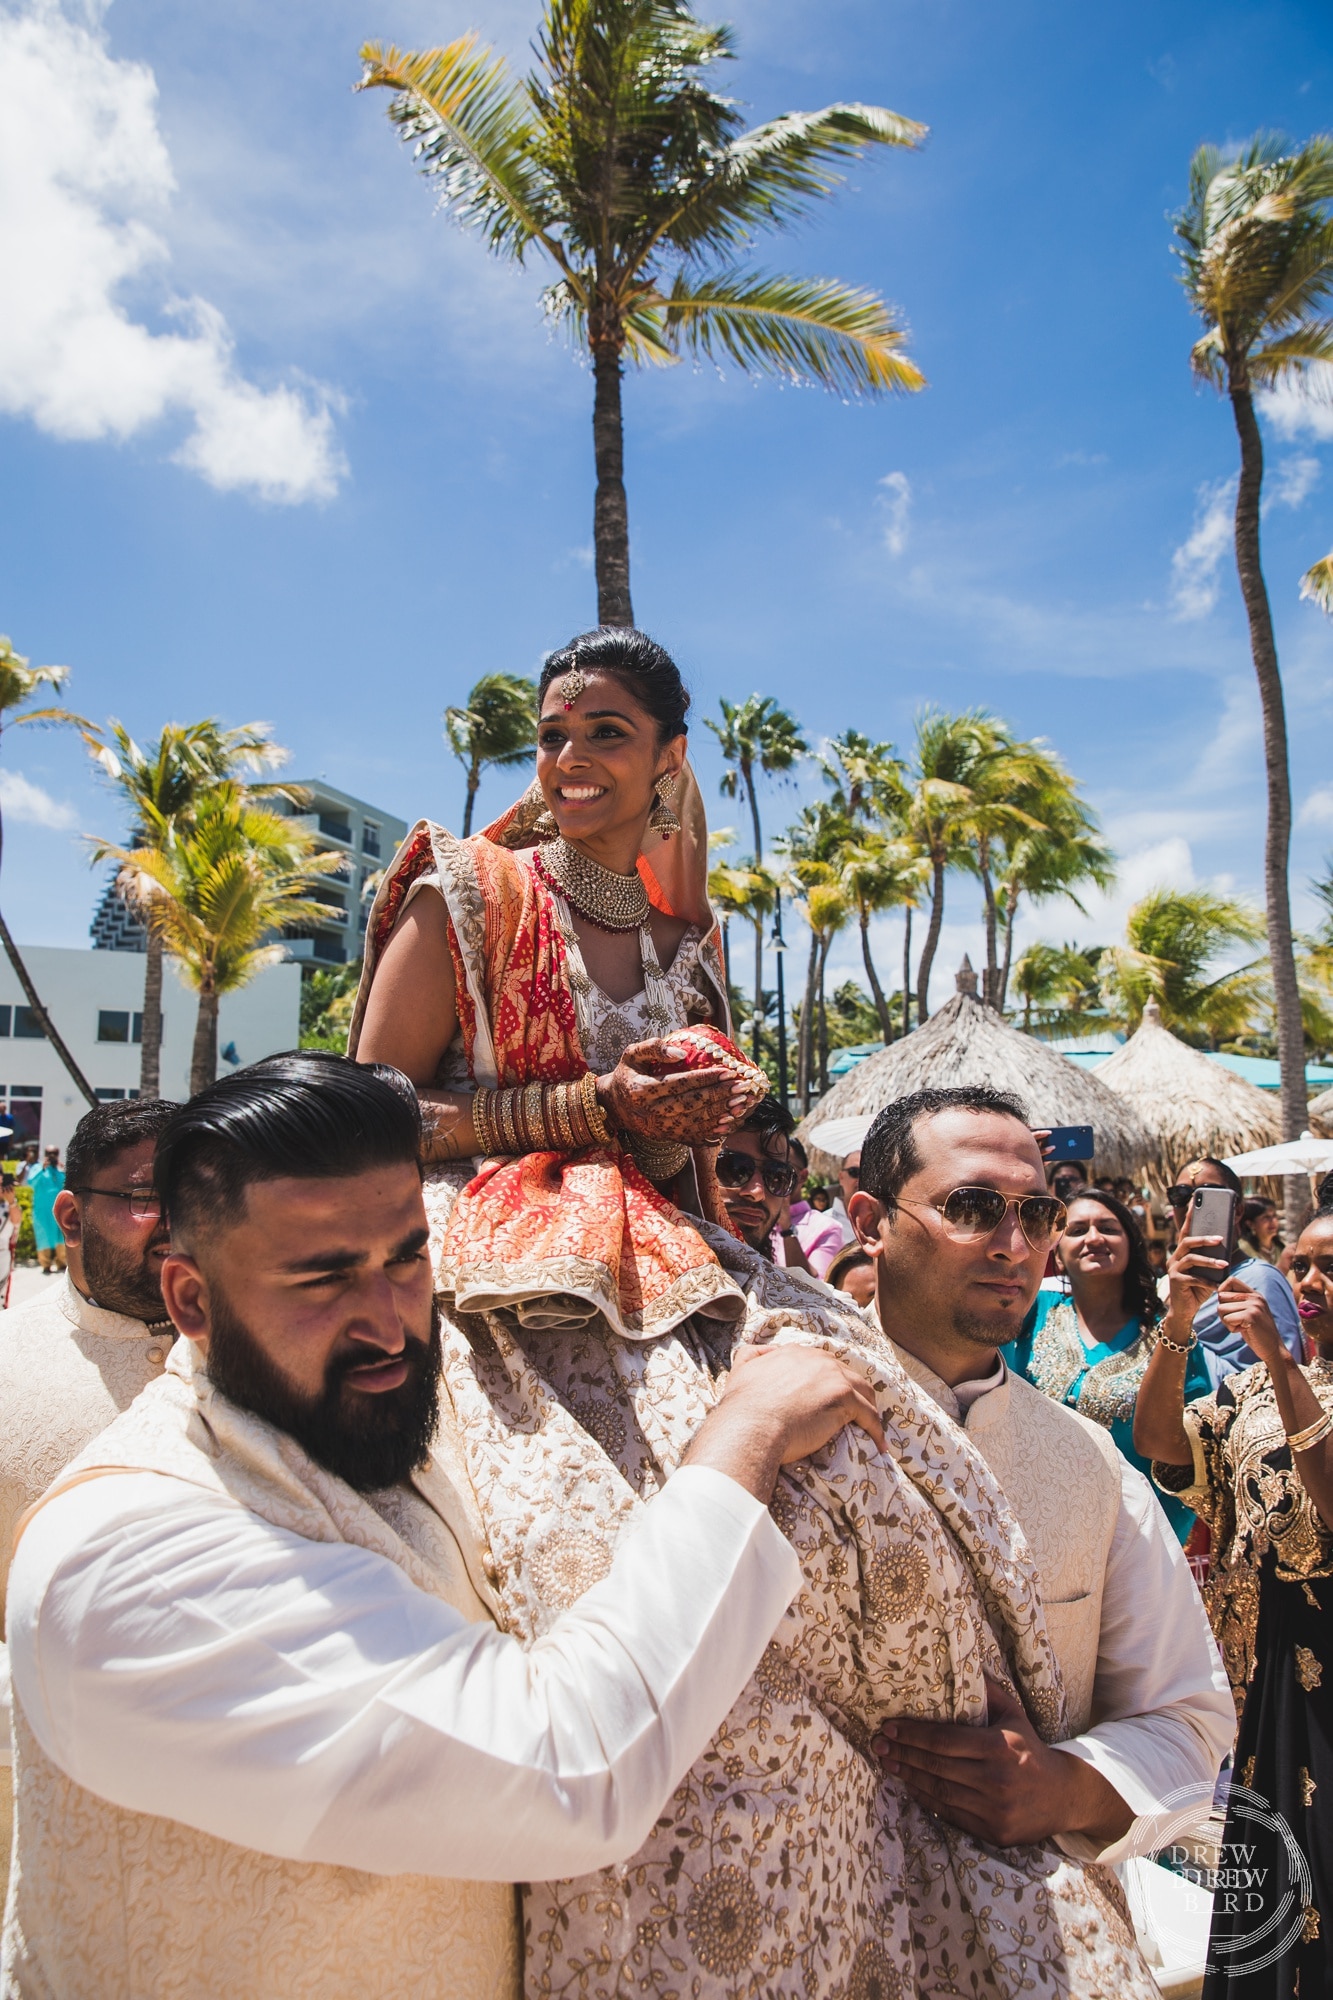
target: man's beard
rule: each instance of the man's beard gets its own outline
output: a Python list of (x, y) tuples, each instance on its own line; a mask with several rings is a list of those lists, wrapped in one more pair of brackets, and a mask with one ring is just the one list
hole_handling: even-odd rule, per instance
[(1016, 1319), (998, 1312), (986, 1315), (957, 1308), (951, 1313), (950, 1324), (955, 1336), (966, 1343), (988, 1351), (1004, 1345), (1016, 1337), (1026, 1314), (1020, 1314)]
[(81, 1246), (84, 1277), (92, 1300), (105, 1310), (149, 1323), (164, 1322), (168, 1316), (161, 1289), (161, 1259), (149, 1252), (161, 1246), (161, 1238), (155, 1239), (136, 1261), (117, 1251), (94, 1230), (86, 1230)]
[(438, 1423), (441, 1357), (440, 1310), (433, 1300), (430, 1340), (406, 1339), (404, 1353), (410, 1372), (398, 1389), (374, 1393), (346, 1387), (346, 1374), (374, 1357), (361, 1345), (329, 1361), (323, 1390), (310, 1397), (295, 1389), (213, 1285), (207, 1367), (212, 1384), (229, 1399), (290, 1435), (314, 1461), (359, 1492), (372, 1492), (401, 1483), (426, 1463)]

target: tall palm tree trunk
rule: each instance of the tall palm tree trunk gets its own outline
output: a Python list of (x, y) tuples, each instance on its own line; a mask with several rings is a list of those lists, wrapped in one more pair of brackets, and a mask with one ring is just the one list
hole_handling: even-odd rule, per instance
[[(75, 1085), (91, 1107), (97, 1104), (96, 1095), (63, 1039), (59, 1034), (37, 992), (34, 983), (4, 918), (0, 915), (0, 941), (38, 1022), (63, 1064)], [(0, 858), (3, 854), (3, 819), (0, 815)]]
[(461, 838), (467, 839), (471, 833), (475, 801), (479, 787), (480, 777), (480, 766), (475, 757), (469, 765), (464, 815)]
[(869, 938), (869, 914), (862, 912), (860, 925), (863, 959), (881, 1029), (882, 1039), (887, 1046), (893, 1039), (892, 1024), (889, 1010), (872, 956)]
[(759, 916), (754, 920), (755, 940), (755, 978), (752, 1026), (752, 1050), (755, 1063), (760, 1063), (762, 1024), (764, 1008), (763, 995), (763, 920)]
[(998, 923), (995, 894), (989, 868), (989, 859), (986, 847), (982, 842), (980, 858), (980, 872), (984, 895), (985, 921), (986, 965), (983, 980), (983, 996), (987, 1003), (998, 1008), (1000, 986), (997, 937)]
[[(1260, 501), (1263, 472), (1263, 446), (1249, 388), (1232, 386), (1230, 394), (1240, 444), (1241, 462), (1235, 516), (1235, 546), (1237, 567), (1248, 618), (1253, 662), (1261, 700), (1268, 803), (1265, 855), (1265, 883), (1268, 942), (1276, 1004), (1283, 1137), (1296, 1139), (1307, 1124), (1304, 1035), (1292, 937), (1289, 889), (1289, 853), (1292, 816), (1284, 699), (1269, 603), (1261, 565), (1260, 544)], [(1298, 1176), (1285, 1182), (1286, 1236), (1292, 1241), (1308, 1204), (1308, 1188)]]
[(1007, 1003), (1007, 991), (1011, 972), (1017, 899), (1017, 893), (1011, 885), (1007, 894), (1004, 930), (1005, 934), (1004, 956), (1000, 975), (998, 1005), (999, 1010), (1003, 1011)]
[(821, 941), (819, 956), (818, 977), (819, 1062), (819, 1081), (821, 1094), (829, 1089), (828, 1073), (829, 1041), (826, 1000), (826, 965), (833, 939), (831, 930)]
[(156, 1100), (162, 1094), (160, 1077), (162, 1033), (163, 947), (161, 939), (150, 926), (148, 930), (141, 1035), (140, 1097)]
[(819, 948), (818, 939), (812, 930), (798, 1043), (798, 1067), (797, 1090), (803, 1116), (809, 1111), (813, 1068), (814, 1028), (819, 961)]
[(911, 1033), (911, 943), (913, 907), (909, 904), (906, 908), (903, 952), (902, 1003), (903, 1035)]
[(592, 343), (595, 394), (593, 422), (596, 480), (594, 515), (594, 544), (599, 623), (631, 627), (633, 618), (630, 590), (629, 538), (627, 502), (623, 473), (623, 437), (621, 344), (617, 339), (593, 336)]
[(927, 934), (918, 969), (917, 992), (917, 1016), (919, 1026), (929, 1018), (928, 993), (930, 978), (942, 923), (945, 889), (945, 870), (943, 860), (937, 857), (933, 862), (933, 877), (931, 911)]
[(200, 987), (198, 1008), (192, 1053), (190, 1085), (191, 1096), (196, 1094), (216, 1080), (217, 1061), (218, 995), (210, 980), (206, 980)]
[(0, 941), (26, 995), (30, 1006), (46, 1037), (51, 1043), (75, 1085), (90, 1106), (95, 1107), (98, 1101), (95, 1093), (51, 1019), (37, 992), (27, 968), (13, 939), (6, 921), (0, 915)]

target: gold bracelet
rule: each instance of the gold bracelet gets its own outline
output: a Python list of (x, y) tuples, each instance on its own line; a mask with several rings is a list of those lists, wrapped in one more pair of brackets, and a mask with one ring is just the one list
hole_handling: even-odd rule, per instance
[(1189, 1341), (1185, 1343), (1178, 1342), (1159, 1330), (1156, 1335), (1157, 1343), (1178, 1354), (1188, 1355), (1198, 1343), (1197, 1334), (1192, 1327)]
[(495, 1092), (494, 1107), (501, 1138), (503, 1151), (516, 1156), (522, 1151), (513, 1119), (513, 1099), (515, 1094), (512, 1089), (504, 1088)]
[(555, 1084), (547, 1087), (546, 1098), (548, 1128), (554, 1127), (560, 1150), (566, 1152), (577, 1150), (572, 1123), (569, 1116), (567, 1106), (569, 1087), (565, 1084)]
[(597, 1078), (589, 1069), (581, 1080), (581, 1102), (586, 1122), (595, 1142), (603, 1145), (609, 1144), (612, 1138), (612, 1130), (597, 1097)]
[(1333, 1414), (1325, 1412), (1320, 1418), (1304, 1429), (1292, 1434), (1287, 1434), (1286, 1442), (1293, 1452), (1301, 1452), (1311, 1449), (1333, 1433)]
[(587, 1120), (583, 1096), (582, 1078), (563, 1086), (565, 1114), (570, 1126), (576, 1149), (583, 1149), (592, 1145), (593, 1139)]
[(475, 1092), (472, 1104), (472, 1123), (478, 1151), (482, 1156), (492, 1156), (499, 1150), (490, 1114), (490, 1100), (494, 1093), (482, 1087)]
[(523, 1112), (528, 1135), (530, 1151), (550, 1150), (552, 1142), (552, 1135), (544, 1116), (545, 1087), (539, 1082), (528, 1084), (524, 1092)]

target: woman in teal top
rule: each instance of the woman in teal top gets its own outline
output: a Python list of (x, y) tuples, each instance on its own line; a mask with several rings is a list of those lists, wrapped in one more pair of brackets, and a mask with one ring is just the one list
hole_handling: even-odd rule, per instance
[[(1154, 1346), (1161, 1306), (1143, 1238), (1134, 1217), (1118, 1198), (1087, 1187), (1070, 1200), (1065, 1229), (1055, 1248), (1055, 1262), (1069, 1289), (1063, 1294), (1041, 1292), (1017, 1339), (1001, 1350), (1009, 1366), (1041, 1391), (1107, 1428), (1123, 1457), (1149, 1477), (1149, 1464), (1133, 1447), (1133, 1418), (1138, 1389)], [(1185, 1380), (1185, 1401), (1210, 1394), (1212, 1386), (1201, 1348), (1191, 1349)], [(1185, 1543), (1195, 1516), (1180, 1502), (1154, 1488), (1180, 1542)]]

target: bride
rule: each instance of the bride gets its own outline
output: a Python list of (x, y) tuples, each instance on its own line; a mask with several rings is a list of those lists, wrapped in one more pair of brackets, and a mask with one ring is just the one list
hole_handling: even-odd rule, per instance
[(524, 1886), (527, 1993), (599, 2000), (632, 1988), (713, 1999), (757, 1992), (819, 2000), (893, 2000), (919, 1992), (1155, 1995), (1112, 1877), (1048, 1846), (992, 1850), (923, 1811), (882, 1774), (869, 1749), (880, 1723), (902, 1713), (975, 1723), (985, 1717), (984, 1671), (1017, 1690), (1046, 1741), (1064, 1734), (1064, 1702), (1029, 1553), (993, 1479), (964, 1436), (911, 1380), (848, 1298), (754, 1254), (727, 1229), (713, 1165), (717, 1142), (767, 1085), (726, 1038), (727, 1007), (707, 886), (703, 806), (686, 762), (688, 697), (670, 656), (639, 632), (603, 627), (549, 657), (541, 677), (536, 786), (507, 815), (467, 842), (421, 821), (389, 869), (371, 914), (350, 1052), (402, 1068), (418, 1087), (429, 1129), (427, 1185), (454, 1437), (478, 1503), (493, 1583), (510, 1628), (531, 1639), (608, 1569), (615, 1544), (678, 1464), (740, 1342), (816, 1341), (855, 1359), (874, 1383), (890, 1446), (883, 1454), (853, 1430), (784, 1478), (773, 1507), (802, 1560), (803, 1584), (748, 1688), (636, 1857), (595, 1877)]

